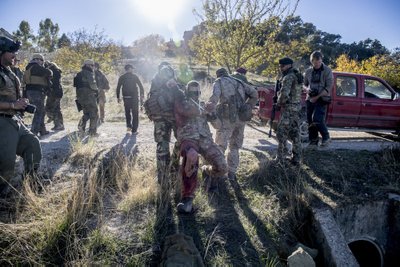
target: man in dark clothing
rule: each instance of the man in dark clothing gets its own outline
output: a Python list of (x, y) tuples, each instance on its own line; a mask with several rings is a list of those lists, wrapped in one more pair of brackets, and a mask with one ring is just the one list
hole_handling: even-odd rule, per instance
[(50, 85), (50, 79), (53, 74), (52, 71), (44, 67), (44, 59), (43, 55), (39, 54), (34, 54), (31, 61), (27, 66), (24, 75), (24, 81), (26, 85), (26, 93), (30, 103), (36, 106), (36, 111), (32, 121), (31, 132), (36, 135), (40, 134), (42, 136), (50, 133), (46, 130), (44, 121), (45, 115), (45, 98)]
[(5, 197), (10, 191), (9, 184), (14, 175), (16, 155), (22, 156), (24, 163), (24, 170), (26, 174), (36, 174), (39, 167), (42, 156), (41, 148), (38, 138), (30, 132), (17, 114), (17, 112), (25, 109), (29, 103), (27, 99), (22, 97), (19, 80), (10, 68), (14, 61), (18, 50), (20, 46), (20, 42), (16, 42), (6, 37), (0, 36), (0, 146), (1, 150), (0, 157), (0, 198)]
[[(140, 100), (140, 105), (143, 106), (144, 90), (142, 84), (139, 79), (137, 75), (133, 73), (133, 66), (128, 63), (125, 68), (126, 73), (121, 76), (118, 81), (117, 89), (116, 90), (118, 103), (120, 103), (120, 91), (122, 87), (122, 94), (124, 102), (125, 113), (127, 129), (128, 133), (137, 134), (138, 125), (139, 119), (139, 104), (138, 100)], [(140, 91), (140, 99), (139, 96), (139, 89)]]
[(53, 75), (51, 81), (52, 84), (50, 89), (48, 92), (46, 102), (46, 108), (45, 106), (46, 113), (49, 119), (54, 122), (54, 126), (51, 130), (59, 131), (64, 130), (63, 119), (61, 111), (60, 102), (63, 95), (63, 89), (61, 83), (61, 75), (62, 71), (55, 63), (46, 61), (45, 66), (53, 72)]
[(83, 115), (79, 122), (78, 127), (79, 132), (83, 135), (85, 132), (87, 121), (90, 120), (89, 131), (89, 135), (93, 137), (97, 136), (98, 111), (97, 102), (98, 90), (95, 79), (94, 74), (94, 61), (91, 59), (86, 59), (83, 64), (82, 69), (74, 78), (74, 87), (76, 87), (76, 91), (77, 99), (78, 103), (82, 106)]

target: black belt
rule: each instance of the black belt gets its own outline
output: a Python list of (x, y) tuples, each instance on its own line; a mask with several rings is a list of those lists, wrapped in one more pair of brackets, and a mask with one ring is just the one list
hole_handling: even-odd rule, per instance
[(13, 116), (14, 115), (5, 114), (1, 114), (0, 112), (0, 117), (12, 118)]

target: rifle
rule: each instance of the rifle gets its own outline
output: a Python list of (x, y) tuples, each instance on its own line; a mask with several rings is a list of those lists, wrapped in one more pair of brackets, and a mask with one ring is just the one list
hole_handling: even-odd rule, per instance
[(277, 104), (278, 94), (277, 96), (279, 89), (280, 91), (280, 82), (281, 81), (277, 80), (275, 86), (275, 92), (273, 98), (273, 102), (270, 119), (269, 126), (270, 124), (269, 135), (268, 133), (269, 138), (271, 137), (272, 133), (272, 129), (273, 121), (274, 121), (277, 109)]

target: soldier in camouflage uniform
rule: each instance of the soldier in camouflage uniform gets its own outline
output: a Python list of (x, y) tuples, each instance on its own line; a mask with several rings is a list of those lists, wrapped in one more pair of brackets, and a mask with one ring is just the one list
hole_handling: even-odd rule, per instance
[(32, 104), (36, 106), (36, 111), (33, 118), (32, 122), (31, 131), (36, 135), (40, 134), (41, 137), (49, 133), (46, 129), (44, 119), (45, 121), (45, 101), (46, 95), (51, 85), (50, 80), (52, 75), (52, 71), (44, 67), (44, 59), (43, 55), (39, 54), (34, 54), (31, 61), (26, 67), (24, 75), (24, 81), (26, 85), (26, 93), (29, 100)]
[(95, 78), (98, 89), (98, 94), (99, 118), (99, 123), (104, 123), (105, 111), (104, 112), (105, 107), (106, 99), (105, 91), (108, 91), (110, 89), (109, 82), (105, 75), (104, 74), (100, 69), (100, 65), (96, 62), (95, 63)]
[(228, 169), (228, 178), (232, 179), (236, 179), (236, 173), (239, 163), (239, 150), (243, 144), (245, 122), (239, 119), (239, 110), (238, 103), (243, 102), (251, 108), (254, 107), (257, 101), (258, 97), (257, 91), (252, 87), (228, 75), (226, 69), (222, 68), (216, 71), (217, 78), (213, 85), (213, 92), (206, 106), (206, 108), (210, 113), (216, 110), (217, 116), (221, 119), (222, 125), (216, 129), (216, 136), (215, 141), (224, 153), (229, 146), (227, 157)]
[(20, 45), (17, 41), (17, 43), (6, 37), (0, 37), (0, 128), (0, 146), (1, 150), (0, 157), (0, 197), (4, 196), (9, 192), (8, 183), (14, 174), (16, 155), (22, 156), (24, 162), (25, 172), (29, 174), (35, 173), (39, 166), (42, 155), (39, 141), (37, 137), (30, 132), (17, 115), (17, 111), (24, 110), (28, 104), (28, 99), (22, 98), (20, 88), (20, 81), (10, 69)]
[(83, 115), (78, 125), (78, 129), (80, 133), (84, 133), (86, 128), (86, 124), (89, 119), (90, 121), (89, 129), (89, 133), (92, 137), (97, 135), (98, 114), (97, 101), (98, 91), (95, 79), (94, 72), (94, 61), (90, 59), (85, 60), (81, 71), (75, 76), (74, 81), (74, 86), (76, 89), (77, 100), (82, 107)]
[(53, 75), (51, 81), (52, 84), (49, 91), (47, 95), (46, 104), (46, 108), (45, 106), (47, 117), (48, 115), (49, 121), (54, 121), (54, 126), (51, 130), (59, 131), (64, 130), (63, 120), (63, 116), (62, 116), (60, 103), (63, 95), (63, 89), (61, 83), (61, 74), (62, 72), (60, 68), (53, 62), (46, 61), (45, 66), (53, 72)]
[(206, 115), (203, 108), (201, 108), (199, 103), (200, 87), (198, 81), (190, 81), (187, 85), (185, 92), (185, 97), (175, 100), (175, 109), (174, 107), (177, 129), (177, 139), (180, 146), (180, 154), (183, 158), (183, 163), (181, 167), (182, 181), (182, 199), (177, 208), (179, 212), (188, 213), (192, 211), (192, 202), (194, 197), (194, 193), (197, 185), (197, 178), (199, 162), (199, 155), (200, 153), (209, 165), (202, 168), (205, 175), (211, 179), (216, 180), (225, 175), (227, 171), (227, 164), (224, 155), (219, 148), (213, 141), (212, 135), (209, 128)]
[[(164, 179), (169, 172), (169, 168), (171, 163), (171, 156), (169, 146), (171, 139), (172, 130), (176, 138), (176, 129), (174, 113), (174, 102), (177, 95), (182, 94), (177, 85), (173, 69), (169, 64), (164, 62), (160, 64), (158, 72), (152, 80), (147, 102), (151, 99), (155, 99), (157, 103), (157, 109), (153, 112), (146, 108), (146, 112), (150, 119), (154, 121), (154, 139), (157, 144), (156, 152), (157, 162), (157, 179), (160, 184), (163, 184), (167, 181)], [(179, 151), (178, 144), (175, 144), (172, 156), (172, 171), (176, 171), (179, 161)]]
[(292, 155), (291, 162), (296, 165), (300, 163), (301, 157), (301, 143), (299, 131), (299, 120), (300, 104), (302, 76), (300, 72), (292, 67), (293, 61), (292, 59), (286, 57), (279, 60), (279, 63), (282, 74), (279, 83), (281, 87), (278, 93), (277, 105), (281, 110), (281, 115), (277, 130), (278, 150), (276, 160), (281, 161), (285, 159), (285, 155), (287, 151), (286, 144), (289, 139), (292, 143)]

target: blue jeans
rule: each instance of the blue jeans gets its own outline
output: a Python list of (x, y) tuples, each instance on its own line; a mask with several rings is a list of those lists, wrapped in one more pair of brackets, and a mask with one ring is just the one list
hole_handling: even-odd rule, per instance
[(326, 126), (325, 120), (327, 109), (327, 105), (325, 104), (321, 104), (319, 100), (315, 103), (311, 103), (308, 99), (306, 102), (307, 114), (307, 121), (309, 125), (308, 131), (309, 133), (309, 141), (312, 142), (318, 142), (319, 138), (318, 137), (318, 132), (321, 134), (322, 140), (326, 140), (330, 138), (330, 136), (328, 130)]

